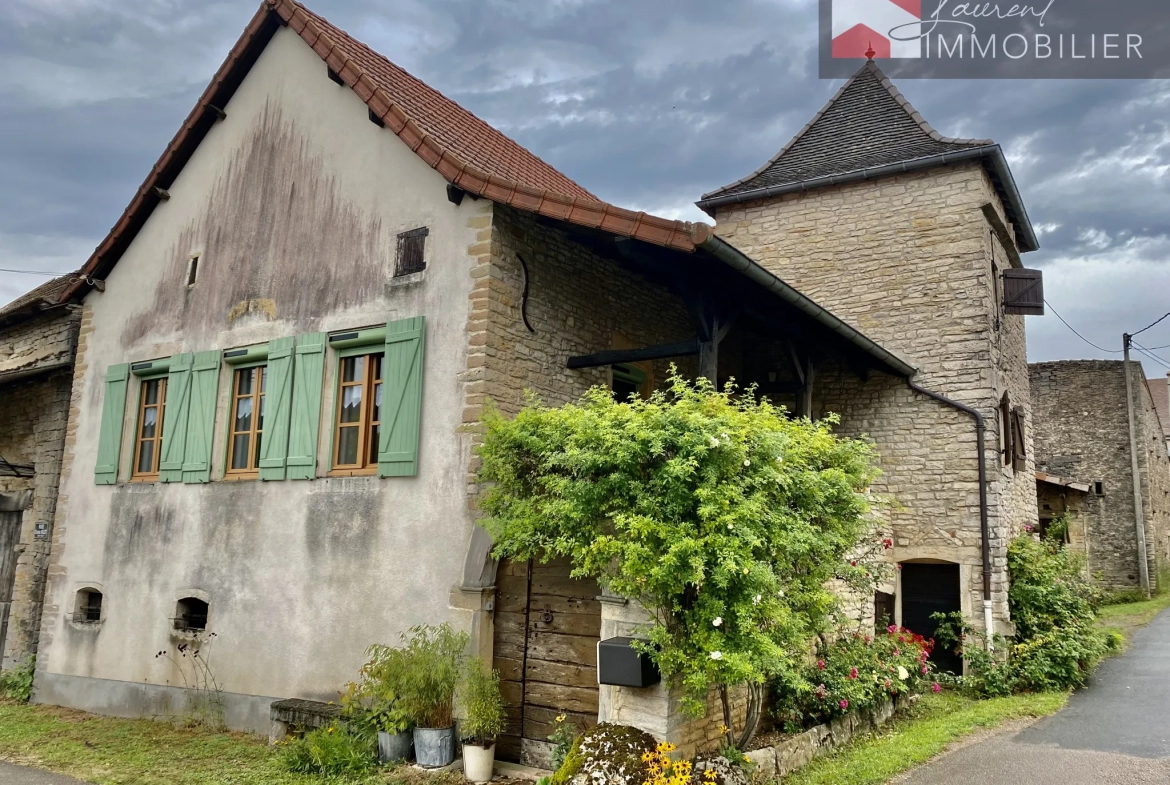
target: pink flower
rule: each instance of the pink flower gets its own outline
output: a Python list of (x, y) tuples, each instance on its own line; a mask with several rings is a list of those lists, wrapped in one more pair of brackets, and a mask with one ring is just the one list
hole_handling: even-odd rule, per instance
[(931, 688), (934, 693), (938, 693), (941, 689), (940, 685), (936, 682), (932, 684), (932, 688)]
[(893, 547), (892, 539), (887, 538), (882, 541), (883, 548), (887, 550)]
[(817, 662), (817, 666), (818, 670), (824, 670), (825, 666), (825, 664), (823, 660), (818, 660)]
[(839, 707), (840, 705), (841, 710), (846, 710), (848, 707), (848, 701), (844, 699), (843, 698), (840, 702)]
[(872, 641), (872, 637), (868, 635), (865, 636), (865, 641), (866, 645), (869, 645)]
[(889, 689), (892, 685), (891, 679), (887, 678), (884, 680), (884, 684), (885, 688)]
[(858, 677), (858, 670), (856, 667), (852, 667), (850, 673), (850, 678), (853, 679), (857, 679)]
[(897, 656), (901, 656), (901, 653), (900, 648), (895, 647), (894, 654), (897, 658)]
[(924, 675), (926, 674), (928, 670), (927, 665), (923, 664), (920, 669), (921, 673)]
[(901, 571), (902, 567), (901, 563), (896, 565), (896, 570)]
[(887, 628), (887, 632), (891, 634), (892, 634), (896, 633), (898, 628), (895, 624), (890, 624)]

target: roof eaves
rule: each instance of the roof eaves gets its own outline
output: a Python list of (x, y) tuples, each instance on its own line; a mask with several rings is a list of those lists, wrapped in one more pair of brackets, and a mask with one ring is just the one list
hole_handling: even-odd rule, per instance
[(710, 230), (706, 225), (667, 219), (618, 207), (608, 203), (539, 189), (485, 172), (469, 164), (419, 127), (398, 104), (366, 75), (360, 66), (344, 55), (329, 35), (325, 33), (302, 7), (293, 0), (268, 0), (279, 15), (367, 105), (369, 109), (417, 155), (451, 183), (469, 193), (520, 209), (592, 228), (596, 228), (670, 248), (693, 252), (695, 245), (692, 235), (706, 236)]

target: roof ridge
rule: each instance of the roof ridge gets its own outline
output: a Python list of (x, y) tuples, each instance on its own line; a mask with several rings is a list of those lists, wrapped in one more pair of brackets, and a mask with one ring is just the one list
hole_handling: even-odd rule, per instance
[(278, 6), (285, 2), (298, 7), (314, 20), (322, 23), (370, 55), (402, 75), (421, 88), (434, 93), (469, 117), (479, 121), (494, 136), (507, 145), (512, 146), (524, 152), (580, 190), (583, 194), (587, 194), (597, 201), (602, 201), (574, 180), (525, 146), (482, 119), (458, 102), (431, 86), (364, 42), (355, 37), (342, 28), (329, 22), (327, 18), (310, 9), (298, 0), (264, 0), (279, 13)]
[(747, 183), (763, 174), (774, 165), (802, 139), (813, 126), (834, 106), (857, 80), (868, 71), (874, 76), (891, 97), (920, 129), (933, 140), (943, 144), (954, 144), (968, 146), (981, 146), (995, 144), (992, 140), (963, 139), (944, 136), (934, 129), (903, 95), (873, 60), (867, 60), (836, 92), (812, 118), (773, 156), (764, 164), (749, 175), (702, 195), (700, 202), (716, 197), (736, 187)]

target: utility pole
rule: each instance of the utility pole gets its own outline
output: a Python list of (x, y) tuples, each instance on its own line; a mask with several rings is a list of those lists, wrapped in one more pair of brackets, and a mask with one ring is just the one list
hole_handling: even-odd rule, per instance
[(1142, 500), (1135, 418), (1130, 373), (1130, 351), (1132, 336), (1126, 332), (1123, 336), (1124, 359), (1123, 363), (1125, 380), (1132, 476), (1133, 480), (1134, 508), (1141, 589), (1148, 599), (1151, 595), (1151, 590), (1147, 558), (1143, 507)]

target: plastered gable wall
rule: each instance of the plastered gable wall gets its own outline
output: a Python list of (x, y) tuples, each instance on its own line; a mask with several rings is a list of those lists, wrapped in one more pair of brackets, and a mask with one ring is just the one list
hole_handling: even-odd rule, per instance
[[(1104, 496), (1089, 503), (1086, 515), (1090, 573), (1108, 588), (1132, 588), (1139, 584), (1133, 486), (1123, 366), (1122, 361), (1063, 361), (1030, 365), (1033, 408), (1036, 413), (1036, 451), (1040, 470), (1085, 483), (1103, 482)], [(1130, 367), (1135, 403), (1142, 402), (1135, 411), (1149, 571), (1153, 580), (1157, 575), (1157, 564), (1167, 558), (1167, 517), (1170, 506), (1167, 459), (1159, 448), (1158, 427), (1152, 399), (1145, 385), (1140, 364), (1135, 363)]]
[[(1023, 316), (998, 315), (992, 263), (1001, 271), (1010, 262), (979, 208), (990, 202), (1002, 216), (1002, 206), (980, 166), (943, 168), (720, 208), (716, 216), (718, 233), (775, 274), (920, 369), (918, 384), (980, 409), (987, 424), (988, 495), (993, 567), (993, 600), (998, 618), (1006, 618), (1006, 540), (1037, 518), (1030, 444), (1027, 469), (1017, 472), (1003, 465), (996, 408), (1004, 391), (1030, 418)], [(964, 563), (965, 603), (981, 603), (980, 541), (974, 429), (971, 419), (910, 392), (904, 384), (876, 375), (864, 383), (829, 365), (818, 376), (818, 411), (842, 414), (841, 432), (853, 435), (868, 434), (880, 451), (883, 476), (875, 488), (896, 502), (890, 513), (896, 534), (894, 559), (939, 559)]]
[[(291, 30), (280, 29), (226, 108), (227, 118), (214, 127), (107, 280), (107, 291), (88, 295), (84, 359), (79, 363), (70, 426), (74, 447), (57, 516), (55, 560), (38, 683), (40, 699), (113, 711), (154, 710), (152, 694), (118, 692), (120, 685), (172, 685), (182, 681), (174, 666), (154, 653), (175, 648), (170, 622), (178, 597), (207, 595), (217, 676), (228, 694), (329, 699), (355, 674), (369, 643), (394, 641), (409, 625), (448, 619), (448, 589), (459, 581), (471, 520), (463, 498), (469, 437), (460, 434), (471, 267), (467, 253), (490, 220), (490, 203), (465, 200), (459, 208), (446, 201), (444, 181), (390, 132), (368, 122), (366, 106), (350, 91), (328, 80), (325, 65)], [(314, 481), (214, 482), (206, 485), (129, 483), (130, 439), (124, 438), (119, 486), (94, 485), (104, 370), (111, 364), (170, 356), (178, 352), (230, 348), (313, 331), (349, 330), (418, 315), (428, 317), (419, 472), (417, 478), (326, 478), (334, 401), (335, 357), (327, 353), (317, 477)], [(427, 271), (408, 280), (392, 281), (397, 232), (427, 226)], [(81, 628), (65, 619), (79, 587), (96, 585), (105, 593), (101, 626)], [(229, 371), (221, 367), (212, 478), (222, 477)], [(238, 726), (266, 724), (266, 707), (255, 701), (228, 718)], [(187, 261), (202, 253), (196, 285), (186, 287)], [(126, 409), (137, 405), (137, 385), (132, 378)]]

